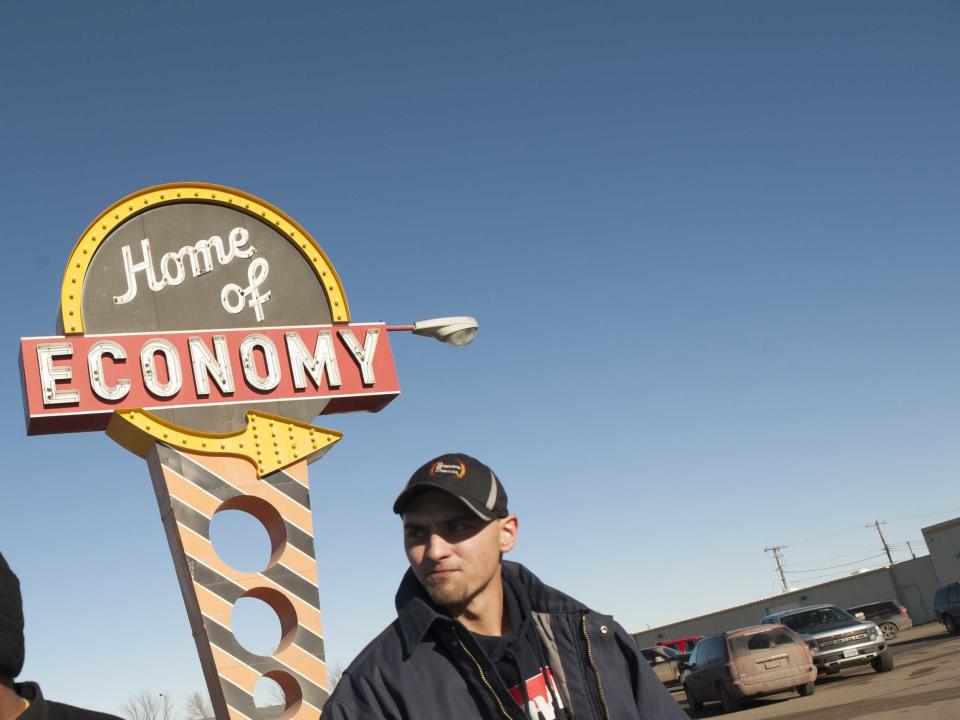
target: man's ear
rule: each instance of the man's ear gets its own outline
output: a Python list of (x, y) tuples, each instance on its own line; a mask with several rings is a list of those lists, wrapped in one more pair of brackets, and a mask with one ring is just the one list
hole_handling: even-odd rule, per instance
[(509, 515), (500, 521), (500, 533), (499, 537), (500, 553), (506, 553), (513, 549), (516, 542), (519, 530), (519, 518), (515, 515)]

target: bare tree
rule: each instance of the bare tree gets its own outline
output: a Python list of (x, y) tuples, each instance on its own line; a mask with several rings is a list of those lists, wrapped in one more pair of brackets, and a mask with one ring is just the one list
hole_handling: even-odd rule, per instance
[(259, 683), (266, 683), (266, 690), (262, 699), (266, 704), (262, 705), (258, 705), (261, 720), (274, 720), (282, 716), (286, 703), (286, 699), (285, 694), (279, 684), (270, 678), (263, 678)]
[(184, 716), (185, 720), (214, 720), (214, 714), (211, 703), (206, 693), (195, 691), (188, 695), (185, 704)]
[(275, 706), (284, 707), (286, 702), (285, 694), (279, 684), (271, 680), (267, 694), (267, 700), (270, 704), (270, 706)]
[(140, 692), (130, 697), (121, 709), (124, 716), (129, 720), (173, 720), (174, 704), (169, 695), (163, 692), (156, 692), (148, 690), (141, 690)]

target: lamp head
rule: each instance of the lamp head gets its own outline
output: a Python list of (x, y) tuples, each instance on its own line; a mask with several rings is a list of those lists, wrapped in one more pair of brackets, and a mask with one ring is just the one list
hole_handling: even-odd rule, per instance
[(440, 341), (456, 347), (462, 347), (471, 343), (475, 338), (478, 328), (478, 323), (475, 318), (467, 316), (456, 316), (436, 318), (417, 322), (412, 332), (418, 335), (433, 337)]

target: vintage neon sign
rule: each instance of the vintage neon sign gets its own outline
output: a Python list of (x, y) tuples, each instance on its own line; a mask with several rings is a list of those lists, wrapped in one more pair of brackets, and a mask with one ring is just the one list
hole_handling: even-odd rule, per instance
[[(286, 697), (285, 717), (317, 717), (328, 692), (312, 533), (307, 467), (341, 438), (339, 433), (310, 424), (316, 416), (342, 412), (380, 410), (400, 392), (386, 327), (381, 323), (352, 323), (341, 280), (322, 249), (296, 221), (261, 199), (228, 187), (198, 183), (156, 186), (123, 198), (98, 216), (83, 233), (70, 256), (62, 285), (57, 336), (21, 339), (20, 356), (28, 434), (103, 430), (121, 445), (146, 458), (217, 720), (254, 719), (253, 686), (261, 676), (278, 682)], [(258, 573), (237, 572), (218, 557), (209, 540), (209, 519), (227, 509), (246, 511), (264, 523), (273, 544), (269, 565)], [(241, 597), (258, 597), (279, 615), (283, 640), (272, 656), (253, 656), (233, 638), (230, 618), (233, 605)]]
[(166, 408), (232, 404), (253, 406), (312, 397), (329, 399), (321, 414), (354, 410), (378, 410), (397, 395), (398, 385), (383, 324), (175, 332), (22, 339), (21, 350), (27, 409), (28, 435), (71, 430), (106, 430), (113, 412), (124, 407), (155, 411)]

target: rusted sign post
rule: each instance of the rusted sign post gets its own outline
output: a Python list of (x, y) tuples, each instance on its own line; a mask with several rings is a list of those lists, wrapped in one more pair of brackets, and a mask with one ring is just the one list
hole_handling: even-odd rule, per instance
[[(273, 678), (285, 692), (285, 718), (317, 717), (328, 692), (316, 572), (307, 467), (342, 437), (338, 432), (309, 425), (316, 415), (382, 408), (400, 392), (386, 327), (381, 323), (353, 324), (341, 280), (323, 251), (299, 224), (265, 201), (228, 187), (186, 182), (154, 187), (130, 195), (103, 212), (83, 233), (70, 256), (62, 286), (58, 336), (22, 339), (20, 351), (28, 434), (105, 430), (117, 442), (146, 459), (217, 720), (257, 717), (252, 693), (260, 677)], [(220, 560), (209, 539), (210, 520), (218, 511), (245, 510), (264, 524), (272, 544), (269, 562), (261, 572), (239, 572)], [(278, 614), (282, 639), (272, 656), (254, 656), (235, 640), (231, 623), (233, 604), (242, 597), (260, 598)]]

